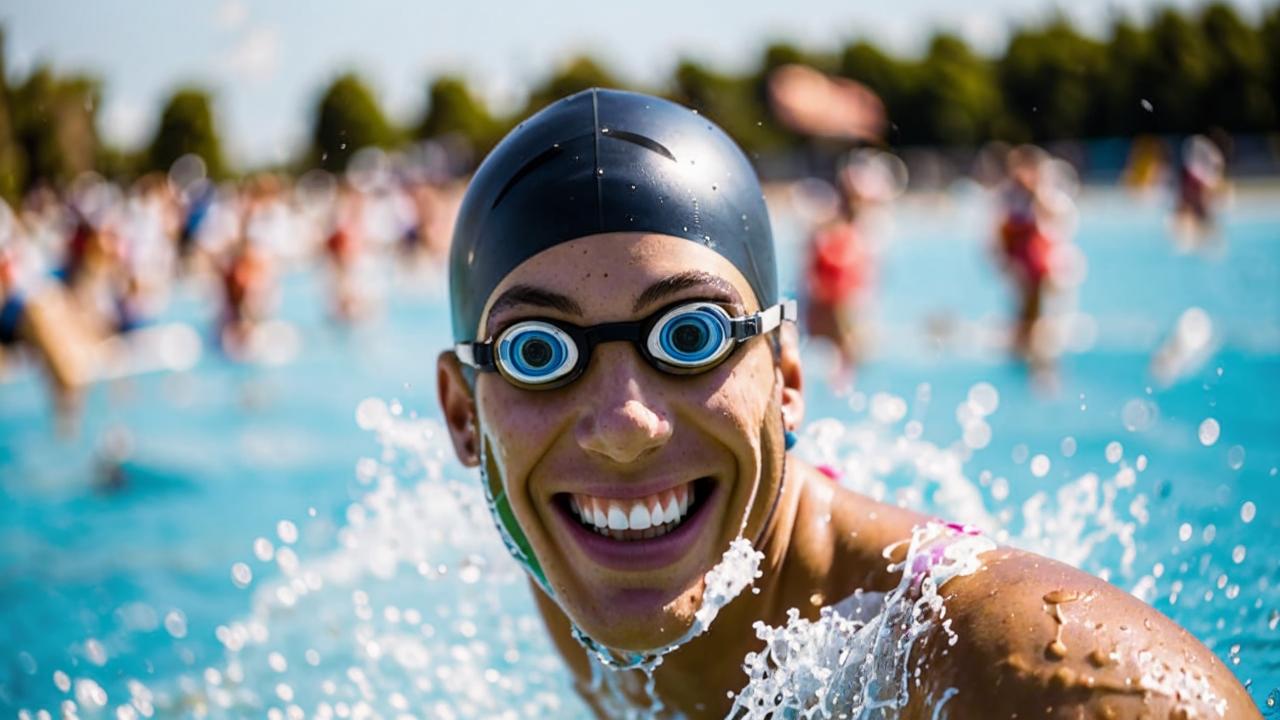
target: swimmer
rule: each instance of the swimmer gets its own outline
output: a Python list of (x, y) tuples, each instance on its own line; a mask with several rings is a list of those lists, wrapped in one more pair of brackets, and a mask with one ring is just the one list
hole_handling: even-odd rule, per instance
[(905, 184), (905, 166), (893, 156), (874, 150), (861, 150), (844, 159), (837, 174), (838, 208), (835, 216), (818, 226), (809, 241), (809, 258), (804, 284), (808, 291), (805, 313), (805, 329), (810, 336), (824, 338), (837, 348), (840, 359), (833, 385), (847, 385), (870, 340), (869, 314), (876, 259), (875, 240), (883, 236), (884, 210)]
[(269, 256), (246, 236), (242, 235), (235, 244), (221, 271), (221, 282), (223, 293), (223, 308), (219, 317), (218, 336), (221, 350), (232, 359), (245, 360), (251, 355), (256, 331), (266, 319), (274, 278)]
[(325, 242), (324, 251), (331, 274), (331, 317), (341, 324), (352, 324), (367, 315), (370, 309), (370, 303), (361, 286), (358, 268), (364, 249), (364, 199), (359, 191), (344, 183), (333, 208), (332, 229)]
[(1050, 170), (1051, 159), (1045, 151), (1035, 146), (1025, 145), (1010, 149), (1006, 159), (1006, 179), (999, 192), (1001, 221), (998, 233), (998, 261), (1014, 281), (1019, 297), (1019, 305), (1012, 347), (1040, 376), (1046, 376), (1051, 368), (1055, 350), (1050, 342), (1049, 324), (1044, 323), (1046, 302), (1054, 287), (1054, 263), (1057, 244), (1068, 240), (1059, 221), (1072, 205), (1070, 200), (1054, 188)]
[[(450, 255), (450, 292), (455, 347), (438, 358), (437, 393), (458, 459), (479, 469), (495, 522), (512, 555), (528, 572), (538, 609), (580, 692), (602, 718), (639, 713), (656, 697), (671, 716), (724, 717), (747, 680), (741, 667), (747, 652), (761, 649), (752, 624), (783, 625), (790, 608), (809, 619), (861, 591), (886, 592), (900, 582), (885, 556), (928, 518), (849, 491), (788, 451), (804, 417), (803, 378), (793, 303), (779, 296), (769, 217), (754, 169), (730, 138), (700, 115), (656, 97), (597, 88), (565, 98), (528, 119), (501, 142), (476, 172), (461, 206)], [(1259, 717), (1246, 691), (1212, 652), (1151, 607), (1106, 582), (1037, 555), (1000, 547), (979, 556), (982, 568), (941, 585), (953, 645), (939, 628), (922, 640), (910, 701), (884, 715), (909, 718), (950, 717)], [(602, 670), (584, 644), (626, 661), (681, 641), (704, 606), (705, 575), (739, 536), (764, 554), (755, 588), (726, 604), (706, 632), (666, 653), (649, 689), (640, 671)]]
[(841, 205), (837, 216), (816, 229), (809, 240), (809, 256), (805, 285), (808, 289), (805, 319), (807, 332), (812, 337), (825, 339), (837, 348), (840, 360), (834, 385), (847, 384), (861, 354), (863, 332), (858, 320), (857, 304), (869, 280), (869, 255), (866, 251), (856, 219), (856, 205), (842, 177)]
[(1203, 245), (1214, 236), (1217, 223), (1218, 207), (1226, 190), (1224, 154), (1213, 141), (1202, 135), (1188, 137), (1182, 146), (1182, 164), (1178, 173), (1174, 214), (1175, 237), (1179, 250), (1191, 250)]
[(69, 437), (76, 431), (84, 388), (97, 364), (96, 341), (92, 328), (77, 311), (77, 307), (62, 284), (33, 268), (34, 253), (21, 251), (29, 248), (23, 231), (4, 203), (0, 200), (0, 371), (7, 355), (16, 355), (25, 350), (38, 359), (46, 372), (53, 400), (59, 433)]
[(411, 218), (401, 234), (400, 243), (401, 253), (410, 263), (434, 268), (443, 264), (448, 252), (448, 235), (440, 230), (441, 221), (447, 213), (441, 189), (428, 182), (413, 182), (406, 189), (412, 208)]

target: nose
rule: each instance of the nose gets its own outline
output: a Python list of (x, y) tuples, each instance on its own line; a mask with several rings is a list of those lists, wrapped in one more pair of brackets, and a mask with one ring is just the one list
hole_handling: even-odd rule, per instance
[(640, 370), (636, 361), (615, 357), (595, 368), (599, 375), (583, 389), (589, 392), (589, 399), (575, 429), (577, 443), (589, 454), (620, 464), (631, 463), (665, 444), (672, 435), (672, 425), (665, 410), (654, 398), (653, 393), (645, 393), (636, 372)]

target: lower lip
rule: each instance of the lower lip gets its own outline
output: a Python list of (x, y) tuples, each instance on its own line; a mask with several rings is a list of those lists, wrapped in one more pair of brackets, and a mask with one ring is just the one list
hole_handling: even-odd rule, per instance
[(564, 508), (557, 505), (558, 514), (588, 556), (598, 564), (611, 569), (628, 571), (640, 571), (653, 570), (671, 565), (687, 554), (710, 513), (710, 505), (716, 494), (718, 487), (701, 502), (692, 515), (674, 529), (660, 537), (629, 541), (622, 541), (611, 539), (585, 527)]

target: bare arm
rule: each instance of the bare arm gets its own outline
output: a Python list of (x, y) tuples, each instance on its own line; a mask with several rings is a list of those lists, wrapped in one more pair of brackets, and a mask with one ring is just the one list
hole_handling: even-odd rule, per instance
[[(953, 579), (941, 589), (956, 641), (940, 630), (925, 646), (926, 679), (907, 717), (940, 717), (1261, 718), (1248, 693), (1215, 655), (1180, 626), (1141, 601), (1107, 583), (1059, 562), (1003, 547), (987, 554), (983, 568), (974, 574)], [(933, 711), (945, 699), (940, 716)]]

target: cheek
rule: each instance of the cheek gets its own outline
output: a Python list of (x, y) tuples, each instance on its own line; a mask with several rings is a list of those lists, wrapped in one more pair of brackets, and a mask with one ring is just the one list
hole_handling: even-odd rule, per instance
[(484, 382), (490, 378), (483, 378), (477, 385), (477, 407), (482, 431), (486, 436), (487, 444), (505, 478), (523, 477), (528, 467), (543, 455), (560, 431), (567, 411), (564, 403), (556, 402), (552, 395), (527, 392), (511, 387), (502, 381)]
[(774, 405), (771, 401), (775, 392), (774, 369), (771, 352), (765, 347), (753, 347), (715, 379), (717, 386), (706, 398), (706, 406), (710, 412), (733, 424), (737, 430), (745, 436), (752, 449), (758, 450), (760, 441), (759, 434), (769, 409)]

